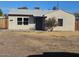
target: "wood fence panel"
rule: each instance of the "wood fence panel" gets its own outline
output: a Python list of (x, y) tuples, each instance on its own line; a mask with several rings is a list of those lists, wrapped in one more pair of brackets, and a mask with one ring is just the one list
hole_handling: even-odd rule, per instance
[(75, 30), (79, 31), (79, 20), (76, 20), (75, 23)]
[(7, 19), (0, 19), (0, 29), (7, 29), (8, 27)]

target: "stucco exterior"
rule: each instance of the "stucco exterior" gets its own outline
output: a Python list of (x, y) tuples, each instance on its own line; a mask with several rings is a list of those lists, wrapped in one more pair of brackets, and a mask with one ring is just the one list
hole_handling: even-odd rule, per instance
[[(43, 16), (43, 15), (47, 17), (45, 20), (48, 20), (50, 18), (55, 17), (57, 22), (59, 18), (63, 19), (63, 26), (56, 26), (54, 29), (54, 31), (75, 31), (75, 16), (72, 14), (65, 12), (61, 10), (46, 10), (48, 11), (44, 10), (45, 11), (41, 10), (32, 10), (32, 11), (24, 9), (25, 10), (14, 9), (12, 10), (10, 10), (9, 14), (16, 14), (21, 15), (19, 14), (28, 15), (32, 15), (34, 16), (32, 17), (28, 16), (8, 16), (8, 29), (13, 30), (34, 30), (35, 29), (35, 25), (36, 25), (34, 22), (34, 18), (33, 17), (37, 16)], [(28, 25), (17, 25), (17, 18), (29, 18)], [(12, 20), (14, 21), (9, 21)], [(35, 11), (36, 11), (36, 12), (35, 13)]]
[[(35, 25), (32, 17), (26, 16), (9, 16), (8, 23), (8, 29), (11, 30), (31, 30), (35, 29)], [(21, 19), (26, 18), (30, 19), (28, 21), (28, 25), (17, 25), (17, 18), (23, 18)], [(12, 20), (14, 21), (9, 21)]]
[(54, 29), (54, 31), (75, 31), (75, 16), (72, 14), (65, 12), (61, 10), (54, 10), (56, 11), (52, 11), (45, 14), (45, 16), (47, 16), (46, 20), (49, 20), (47, 19), (55, 17), (56, 19), (57, 22), (59, 18), (63, 19), (63, 26), (56, 26)]

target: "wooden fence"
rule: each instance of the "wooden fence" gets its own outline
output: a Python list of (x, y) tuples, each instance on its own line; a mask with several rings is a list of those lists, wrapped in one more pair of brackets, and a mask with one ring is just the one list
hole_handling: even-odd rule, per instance
[(7, 29), (8, 28), (8, 24), (7, 19), (0, 19), (0, 29)]
[(76, 20), (75, 23), (75, 30), (78, 31), (79, 31), (79, 20)]

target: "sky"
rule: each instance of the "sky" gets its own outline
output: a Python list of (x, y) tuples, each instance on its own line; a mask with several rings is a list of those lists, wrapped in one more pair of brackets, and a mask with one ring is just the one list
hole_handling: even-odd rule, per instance
[(51, 9), (58, 4), (56, 3), (59, 3), (59, 9), (63, 10), (67, 12), (74, 13), (75, 12), (79, 12), (79, 1), (57, 1), (59, 2), (55, 1), (0, 1), (0, 10), (1, 8), (4, 14), (8, 13), (8, 11), (12, 8), (24, 7), (28, 7), (29, 9), (33, 9), (35, 7), (40, 7), (40, 9)]

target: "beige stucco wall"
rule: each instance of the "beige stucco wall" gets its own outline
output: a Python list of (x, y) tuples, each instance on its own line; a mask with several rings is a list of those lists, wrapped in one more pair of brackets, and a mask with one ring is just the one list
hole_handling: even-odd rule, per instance
[[(35, 29), (35, 25), (32, 17), (26, 16), (9, 16), (8, 23), (8, 29), (11, 30), (28, 30)], [(17, 18), (20, 18), (18, 17), (23, 18), (29, 18), (29, 20), (28, 23), (29, 21), (28, 25), (17, 25)], [(12, 20), (14, 21), (9, 21)]]
[(75, 31), (75, 16), (71, 14), (65, 12), (61, 10), (56, 10), (58, 11), (53, 11), (45, 14), (45, 16), (47, 16), (46, 20), (48, 20), (50, 18), (55, 17), (57, 22), (58, 18), (62, 18), (63, 20), (63, 26), (58, 26), (54, 28), (54, 31)]

